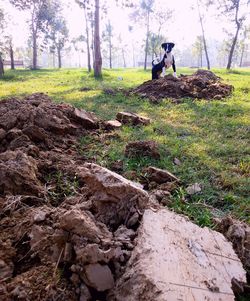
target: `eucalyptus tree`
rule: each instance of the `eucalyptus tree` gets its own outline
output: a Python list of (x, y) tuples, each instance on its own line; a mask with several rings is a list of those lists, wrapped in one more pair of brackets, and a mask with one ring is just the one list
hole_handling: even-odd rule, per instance
[(48, 25), (53, 19), (54, 15), (54, 11), (56, 10), (57, 5), (57, 1), (51, 0), (9, 0), (14, 6), (20, 10), (25, 10), (30, 13), (29, 22), (32, 44), (32, 69), (37, 69), (38, 65), (37, 64), (38, 59), (39, 39), (47, 31)]
[(221, 18), (226, 18), (227, 21), (231, 22), (234, 26), (235, 31), (230, 42), (230, 47), (229, 51), (227, 65), (226, 67), (228, 70), (232, 68), (231, 67), (233, 59), (234, 54), (238, 40), (240, 32), (243, 29), (247, 19), (247, 16), (250, 12), (249, 8), (250, 2), (250, 0), (208, 0), (206, 5), (214, 5), (217, 9), (218, 13)]

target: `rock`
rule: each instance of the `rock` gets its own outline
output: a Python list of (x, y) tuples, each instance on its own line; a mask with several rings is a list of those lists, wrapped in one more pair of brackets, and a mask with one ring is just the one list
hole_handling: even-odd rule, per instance
[(6, 139), (9, 141), (11, 141), (17, 138), (22, 135), (22, 131), (21, 130), (17, 128), (12, 128), (14, 129), (9, 130), (6, 135)]
[(80, 287), (80, 297), (79, 301), (91, 301), (92, 299), (92, 297), (88, 288), (83, 282)]
[(219, 233), (207, 228), (202, 228), (192, 223), (183, 217), (165, 209), (162, 209), (156, 212), (149, 210), (145, 211), (138, 234), (137, 240), (137, 244), (127, 265), (125, 272), (117, 282), (113, 290), (109, 293), (108, 300), (111, 301), (135, 301), (146, 300), (163, 301), (192, 300), (199, 301), (203, 300), (224, 301), (233, 301), (235, 298), (231, 286), (231, 280), (234, 278), (241, 282), (246, 282), (246, 274), (239, 259), (235, 253), (230, 243)]
[(131, 124), (136, 126), (137, 125), (149, 125), (151, 121), (149, 118), (143, 117), (138, 115), (134, 113), (124, 112), (119, 112), (118, 114), (117, 112), (116, 119), (119, 121), (123, 124)]
[(20, 136), (16, 138), (10, 142), (9, 147), (10, 150), (14, 150), (22, 147), (26, 147), (25, 148), (30, 146), (31, 142), (28, 136), (26, 135), (20, 135)]
[(37, 223), (44, 221), (46, 218), (47, 212), (46, 212), (39, 210), (34, 216), (34, 222)]
[(75, 108), (73, 114), (72, 113), (72, 118), (76, 120), (79, 123), (86, 129), (95, 129), (99, 128), (98, 118), (92, 113), (90, 112), (88, 112), (82, 109)]
[(202, 191), (201, 186), (199, 183), (195, 183), (195, 184), (188, 186), (186, 189), (187, 194), (192, 195), (198, 193)]
[(116, 227), (125, 222), (126, 218), (131, 215), (131, 210), (135, 207), (143, 209), (151, 205), (147, 192), (142, 189), (142, 185), (135, 183), (124, 178), (120, 175), (113, 172), (107, 169), (92, 163), (87, 163), (77, 169), (77, 174), (80, 180), (87, 185), (88, 190), (95, 209), (97, 219), (112, 227)]
[(6, 134), (7, 134), (5, 130), (0, 128), (0, 141), (1, 141), (5, 138)]
[(135, 238), (136, 234), (132, 229), (128, 229), (126, 226), (122, 225), (115, 231), (114, 236), (115, 238), (120, 241), (129, 241)]
[(123, 162), (122, 160), (118, 160), (113, 162), (112, 163), (110, 167), (111, 170), (117, 172), (122, 172), (123, 170)]
[(114, 249), (102, 250), (100, 249), (98, 244), (88, 244), (87, 246), (83, 248), (78, 248), (80, 247), (75, 248), (76, 258), (77, 256), (77, 261), (84, 265), (92, 263), (96, 263), (101, 262), (108, 263), (115, 255), (115, 251)]
[(107, 130), (113, 130), (118, 129), (122, 127), (122, 123), (117, 120), (110, 120), (104, 123), (105, 130), (106, 129)]
[(83, 278), (87, 285), (94, 288), (95, 289), (100, 292), (113, 288), (114, 284), (114, 279), (112, 273), (110, 269), (107, 265), (102, 265), (98, 263), (96, 264), (91, 264), (84, 267), (84, 274)]
[(129, 219), (127, 223), (127, 227), (130, 228), (136, 225), (139, 221), (139, 215), (136, 211)]
[(34, 125), (29, 125), (31, 126), (28, 126), (23, 129), (23, 133), (29, 137), (33, 142), (44, 142), (48, 139), (48, 135), (46, 133), (44, 129), (40, 128), (39, 127)]
[(101, 240), (106, 238), (111, 239), (111, 234), (108, 230), (105, 225), (97, 222), (95, 220), (91, 214), (85, 211), (81, 211), (76, 209), (73, 209), (66, 212), (61, 216), (59, 218), (60, 227), (65, 230), (78, 235), (84, 237), (88, 238), (90, 241), (95, 242), (100, 242)]
[(180, 166), (182, 163), (178, 158), (174, 158), (174, 164), (178, 166)]
[(7, 151), (0, 154), (0, 193), (5, 194), (14, 194), (31, 195), (29, 194), (38, 195), (43, 195), (43, 187), (37, 177), (38, 171), (36, 161), (31, 157), (22, 152), (17, 150), (18, 151)]
[(11, 265), (6, 263), (6, 262), (1, 259), (0, 260), (0, 279), (1, 281), (12, 277), (13, 272), (14, 268), (14, 266), (12, 263)]
[(126, 145), (125, 154), (126, 157), (136, 157), (138, 156), (145, 157), (145, 156), (154, 158), (155, 159), (160, 159), (160, 154), (159, 152), (157, 143), (153, 141), (138, 141), (134, 142), (131, 142)]
[(171, 173), (169, 171), (160, 169), (155, 167), (150, 166), (145, 170), (147, 174), (147, 179), (148, 177), (149, 181), (153, 181), (159, 184), (161, 184), (169, 182), (175, 182), (173, 181), (179, 182), (179, 179)]

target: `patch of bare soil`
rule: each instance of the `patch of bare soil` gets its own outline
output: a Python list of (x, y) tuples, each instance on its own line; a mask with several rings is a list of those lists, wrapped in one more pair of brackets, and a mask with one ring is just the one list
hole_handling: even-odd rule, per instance
[[(125, 291), (121, 286), (123, 277), (128, 271), (130, 258), (137, 259), (136, 253), (132, 256), (140, 234), (140, 225), (145, 211), (156, 212), (162, 204), (167, 204), (171, 192), (180, 181), (169, 172), (150, 167), (147, 171), (148, 177), (143, 185), (151, 190), (150, 194), (143, 189), (141, 185), (130, 181), (112, 171), (92, 163), (88, 163), (78, 151), (78, 139), (87, 135), (103, 132), (107, 125), (93, 114), (66, 104), (54, 104), (45, 94), (34, 94), (23, 99), (12, 98), (0, 101), (0, 300), (10, 301), (15, 300), (29, 301), (34, 300), (78, 300), (82, 301), (95, 300), (119, 300), (115, 298)], [(151, 280), (145, 276), (142, 284), (138, 283), (139, 300), (161, 300), (154, 297), (148, 299), (143, 287), (152, 286), (155, 280)], [(238, 261), (239, 274), (232, 273), (229, 278), (233, 275), (244, 283), (244, 271)], [(117, 169), (122, 168), (121, 162), (117, 162)], [(157, 228), (155, 234), (161, 232)], [(160, 245), (165, 249), (165, 245)]]
[(169, 98), (178, 99), (188, 97), (193, 98), (213, 100), (214, 99), (222, 99), (231, 95), (233, 90), (233, 86), (221, 82), (220, 78), (210, 71), (204, 70), (199, 70), (192, 75), (182, 75), (178, 78), (173, 77), (172, 75), (168, 75), (162, 78), (156, 80), (152, 80), (145, 82), (141, 85), (133, 90), (131, 93), (139, 96), (145, 98), (149, 98), (153, 102), (158, 102), (164, 98)]

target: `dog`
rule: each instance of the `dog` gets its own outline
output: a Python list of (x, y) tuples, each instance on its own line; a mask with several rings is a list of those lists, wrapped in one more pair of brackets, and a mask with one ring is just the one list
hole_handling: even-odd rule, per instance
[(163, 43), (161, 46), (165, 51), (164, 55), (161, 61), (156, 64), (155, 65), (155, 61), (152, 62), (152, 80), (154, 79), (158, 79), (160, 75), (163, 77), (166, 75), (166, 69), (172, 66), (174, 72), (172, 76), (177, 77), (176, 70), (175, 61), (174, 57), (171, 52), (173, 48), (176, 45), (173, 43)]

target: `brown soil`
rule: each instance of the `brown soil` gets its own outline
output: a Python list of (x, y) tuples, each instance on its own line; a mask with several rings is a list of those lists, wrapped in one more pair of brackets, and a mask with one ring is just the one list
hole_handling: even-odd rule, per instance
[[(82, 152), (79, 152), (79, 138), (85, 135), (111, 135), (104, 131), (105, 123), (92, 114), (65, 104), (54, 104), (45, 94), (34, 94), (23, 99), (11, 98), (0, 102), (0, 300), (20, 300), (24, 301), (35, 300), (108, 300), (109, 293), (124, 273), (135, 244), (138, 230), (144, 210), (148, 208), (159, 208), (159, 202), (166, 204), (170, 193), (178, 183), (178, 179), (172, 174), (153, 168), (148, 171), (150, 183), (155, 183), (151, 197), (140, 185), (129, 181), (117, 174), (92, 163), (87, 163)], [(118, 161), (116, 168), (123, 168)]]
[(220, 78), (210, 71), (203, 70), (199, 70), (192, 75), (182, 75), (178, 78), (176, 78), (171, 75), (166, 76), (162, 78), (155, 80), (151, 80), (144, 83), (135, 89), (130, 93), (138, 95), (144, 98), (149, 98), (153, 102), (158, 102), (164, 98), (171, 98), (178, 99), (187, 97), (212, 100), (215, 99), (221, 99), (227, 97), (231, 95), (233, 90), (233, 86), (225, 84), (221, 82)]
[(122, 274), (133, 247), (133, 242), (143, 209), (148, 205), (148, 196), (142, 189), (110, 171), (93, 164), (86, 163), (83, 156), (78, 150), (79, 146), (78, 138), (104, 131), (105, 125), (92, 114), (65, 104), (54, 104), (45, 94), (35, 94), (23, 99), (11, 98), (0, 102), (0, 248), (0, 300), (106, 300), (106, 291), (113, 286), (116, 279)]

